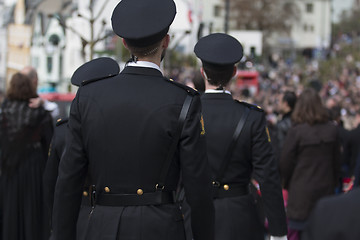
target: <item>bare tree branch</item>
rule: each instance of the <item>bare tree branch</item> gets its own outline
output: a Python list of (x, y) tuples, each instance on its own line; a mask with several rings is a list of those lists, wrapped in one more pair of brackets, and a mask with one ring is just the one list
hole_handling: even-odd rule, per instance
[(94, 41), (94, 44), (98, 43), (98, 42), (103, 40), (110, 36), (111, 36), (114, 34), (111, 32), (108, 33), (103, 36), (104, 37), (99, 38)]
[(95, 22), (101, 15), (101, 14), (104, 10), (109, 1), (105, 0), (107, 1), (104, 1), (104, 2), (98, 13), (94, 18)]

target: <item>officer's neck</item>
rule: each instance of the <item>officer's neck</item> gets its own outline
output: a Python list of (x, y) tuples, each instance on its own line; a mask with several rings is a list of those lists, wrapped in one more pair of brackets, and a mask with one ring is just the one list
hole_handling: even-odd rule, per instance
[(161, 55), (155, 54), (157, 55), (152, 56), (142, 57), (140, 59), (140, 57), (136, 60), (139, 61), (144, 61), (151, 62), (155, 64), (160, 67), (161, 61)]
[(205, 89), (208, 90), (214, 90), (218, 88), (220, 86), (211, 85), (206, 79), (205, 81)]

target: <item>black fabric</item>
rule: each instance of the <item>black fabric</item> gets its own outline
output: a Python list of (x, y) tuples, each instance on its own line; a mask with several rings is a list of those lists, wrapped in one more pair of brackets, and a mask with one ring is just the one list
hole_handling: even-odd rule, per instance
[(104, 206), (131, 206), (154, 205), (160, 205), (174, 203), (174, 192), (154, 191), (156, 192), (144, 193), (142, 195), (134, 194), (108, 194), (104, 193), (97, 196), (96, 204)]
[[(163, 77), (159, 70), (140, 67), (126, 67), (120, 74), (105, 81), (98, 81), (80, 87), (71, 107), (67, 136), (67, 145), (59, 167), (59, 175), (56, 186), (53, 217), (54, 229), (54, 237), (58, 240), (75, 238), (76, 232), (75, 225), (78, 215), (85, 176), (89, 174), (98, 194), (102, 194), (108, 186), (108, 194), (135, 194), (140, 187), (145, 193), (154, 191), (164, 161), (175, 134), (179, 115), (185, 99), (190, 94), (194, 96), (186, 119), (176, 153), (170, 167), (164, 191), (175, 191), (179, 181), (180, 171), (192, 212), (194, 236), (200, 240), (213, 240), (214, 218), (211, 179), (205, 151), (205, 139), (201, 132), (201, 104), (199, 96), (189, 88), (179, 86)], [(183, 219), (178, 205), (174, 204), (142, 206), (112, 207), (97, 205), (89, 216), (86, 239), (141, 239), (145, 238), (151, 240), (184, 239)]]
[(360, 208), (359, 204), (360, 200), (360, 189), (357, 188), (351, 192), (337, 196), (327, 197), (320, 200), (314, 209), (302, 235), (301, 240), (317, 240), (321, 239), (332, 240), (351, 240), (360, 239), (360, 227), (359, 229), (360, 216), (359, 212)]
[(168, 172), (172, 162), (176, 149), (178, 145), (181, 134), (183, 129), (184, 123), (190, 107), (192, 99), (192, 95), (188, 95), (185, 99), (184, 103), (180, 112), (178, 123), (175, 135), (174, 134), (174, 139), (169, 149), (164, 163), (161, 169), (159, 180), (156, 186), (156, 190), (160, 190), (164, 188), (165, 186), (165, 182), (168, 175)]
[(117, 35), (125, 39), (135, 47), (144, 47), (149, 46), (159, 41), (165, 36), (170, 25), (174, 20), (176, 13), (176, 6), (173, 0), (122, 0), (115, 8), (112, 15), (112, 28)]
[[(249, 194), (249, 186), (246, 186), (234, 184), (231, 184), (226, 186), (222, 185), (218, 187), (214, 187), (213, 199), (218, 198), (236, 197), (245, 195)], [(227, 190), (224, 188), (228, 187), (228, 189)]]
[(2, 239), (10, 239), (19, 240), (23, 239), (38, 240), (47, 239), (49, 232), (48, 224), (46, 221), (48, 213), (44, 203), (43, 196), (42, 178), (51, 137), (53, 132), (52, 120), (50, 114), (41, 107), (34, 109), (28, 107), (28, 102), (24, 101), (13, 101), (5, 100), (1, 110), (1, 163), (2, 161), (1, 178), (3, 219), (2, 226)]
[[(350, 177), (354, 176), (354, 172), (356, 165), (356, 160), (360, 152), (359, 148), (360, 144), (360, 125), (354, 129), (350, 131), (346, 134), (346, 137), (344, 143), (343, 158), (343, 162), (348, 169), (348, 171), (345, 176)], [(338, 127), (340, 131), (341, 131), (341, 127)]]
[[(244, 114), (245, 109), (250, 107), (250, 113), (245, 123), (242, 133), (237, 142), (230, 162), (222, 182), (230, 185), (237, 184), (248, 187), (251, 177), (254, 176), (260, 185), (264, 209), (269, 222), (269, 231), (271, 235), (278, 236), (286, 235), (287, 231), (285, 214), (279, 175), (277, 165), (273, 155), (272, 147), (266, 132), (266, 121), (264, 112), (257, 109), (257, 107), (246, 104), (241, 104), (233, 99), (231, 95), (224, 93), (206, 93), (202, 96), (203, 112), (205, 127), (208, 159), (212, 170), (212, 176), (215, 178), (226, 153), (228, 147), (233, 137), (234, 130), (242, 114)], [(215, 199), (216, 225), (215, 234), (217, 240), (252, 239), (263, 239), (264, 233), (263, 223), (259, 220), (259, 216), (256, 209), (253, 197), (250, 194), (242, 197), (234, 197)], [(187, 235), (192, 231), (187, 228)]]
[[(46, 164), (43, 177), (44, 187), (44, 194), (45, 202), (49, 210), (50, 214), (51, 214), (53, 207), (54, 195), (56, 182), (58, 174), (58, 168), (60, 159), (64, 151), (65, 147), (65, 137), (67, 126), (67, 120), (63, 119), (63, 124), (55, 126), (54, 133), (49, 151), (49, 155), (48, 160)], [(49, 216), (49, 220), (52, 218)]]
[(225, 69), (232, 66), (236, 63), (240, 61), (243, 56), (243, 48), (239, 41), (233, 37), (229, 35), (222, 33), (215, 33), (204, 37), (199, 40), (195, 46), (194, 51), (197, 57), (201, 59), (204, 64), (212, 69), (217, 70)]
[(232, 157), (234, 149), (236, 145), (238, 139), (241, 134), (242, 131), (247, 118), (249, 114), (250, 110), (249, 108), (245, 108), (245, 109), (239, 120), (238, 124), (237, 124), (231, 141), (229, 145), (225, 156), (219, 169), (218, 169), (214, 184), (219, 184), (223, 183), (223, 178), (226, 171), (228, 169), (229, 163)]
[(120, 71), (120, 67), (116, 61), (110, 58), (106, 57), (102, 57), (100, 58), (94, 59), (81, 65), (74, 73), (71, 78), (71, 83), (76, 86), (80, 86), (83, 82), (90, 81), (98, 80), (117, 75)]

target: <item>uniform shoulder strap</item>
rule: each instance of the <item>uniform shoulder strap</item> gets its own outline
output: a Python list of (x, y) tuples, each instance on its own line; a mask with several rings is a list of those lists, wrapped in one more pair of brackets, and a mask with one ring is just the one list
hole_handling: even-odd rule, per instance
[(68, 121), (67, 117), (66, 119), (58, 119), (56, 122), (56, 126), (59, 126), (63, 124), (68, 122)]
[(252, 104), (242, 101), (240, 101), (236, 100), (236, 102), (240, 103), (242, 105), (247, 106), (245, 107), (252, 109), (250, 110), (255, 110), (260, 112), (264, 112), (264, 111), (260, 106)]
[(193, 96), (198, 95), (199, 95), (199, 92), (196, 90), (181, 83), (175, 81), (171, 79), (169, 79), (165, 77), (164, 76), (164, 80), (173, 84), (174, 85), (187, 91), (187, 93)]
[(162, 167), (160, 176), (158, 181), (156, 185), (156, 190), (160, 190), (160, 191), (164, 189), (165, 185), (166, 178), (168, 174), (168, 171), (170, 167), (180, 138), (185, 120), (189, 110), (193, 97), (190, 93), (186, 97), (179, 116), (176, 132), (175, 133), (174, 138), (169, 149), (164, 163)]
[(216, 177), (215, 181), (213, 181), (213, 185), (216, 186), (220, 186), (223, 179), (224, 174), (227, 169), (234, 150), (234, 148), (239, 137), (242, 131), (247, 118), (250, 112), (250, 111), (249, 107), (245, 107), (245, 109), (237, 125), (232, 138), (230, 145), (229, 145), (224, 159), (221, 164), (220, 168)]

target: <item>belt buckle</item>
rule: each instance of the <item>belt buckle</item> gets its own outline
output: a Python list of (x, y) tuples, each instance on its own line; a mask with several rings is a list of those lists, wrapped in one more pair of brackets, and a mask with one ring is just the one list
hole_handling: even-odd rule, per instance
[(219, 187), (221, 186), (220, 182), (216, 181), (214, 181), (212, 182), (213, 186), (214, 187), (220, 188)]

